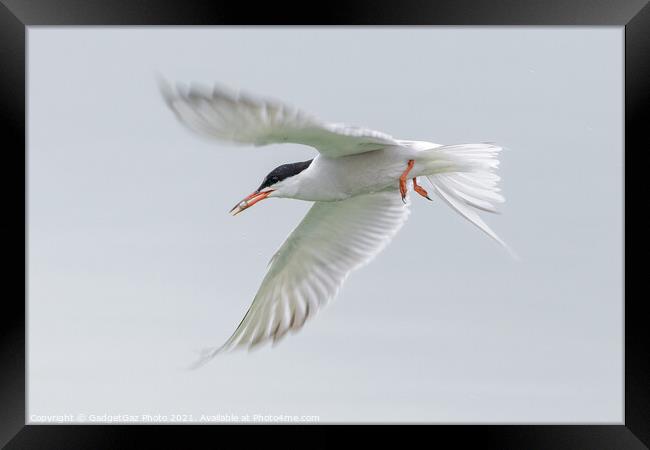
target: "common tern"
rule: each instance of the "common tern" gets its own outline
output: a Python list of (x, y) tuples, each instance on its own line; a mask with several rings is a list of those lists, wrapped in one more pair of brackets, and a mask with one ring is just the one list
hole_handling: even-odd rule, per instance
[(311, 160), (281, 165), (270, 172), (263, 180), (260, 186), (233, 207), (231, 212), (234, 216), (267, 198), (288, 198), (314, 202), (310, 210), (271, 259), (267, 272), (249, 309), (231, 337), (221, 346), (206, 350), (197, 366), (221, 352), (257, 346), (270, 341), (275, 343), (291, 331), (297, 331), (321, 308), (333, 298), (349, 274), (370, 261), (390, 242), (409, 216), (409, 186), (422, 197), (431, 200), (429, 193), (417, 180), (428, 179), (433, 193), (485, 233), (507, 249), (506, 245), (477, 214), (477, 210), (496, 212), (495, 205), (504, 201), (497, 184), (500, 179), (495, 173), (501, 147), (491, 143), (444, 145), (429, 142), (397, 139), (385, 133), (365, 128), (326, 122), (284, 103), (218, 87), (211, 89), (196, 85), (173, 88), (163, 81), (160, 86), (165, 102), (182, 124), (203, 135), (233, 143), (258, 146), (280, 143), (296, 143), (314, 147), (319, 154)]

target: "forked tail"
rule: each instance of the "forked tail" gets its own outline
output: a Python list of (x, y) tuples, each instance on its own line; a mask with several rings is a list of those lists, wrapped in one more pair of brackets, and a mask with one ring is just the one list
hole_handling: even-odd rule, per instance
[(476, 210), (498, 213), (496, 205), (505, 201), (497, 185), (500, 179), (498, 175), (494, 173), (499, 164), (498, 155), (502, 148), (496, 145), (488, 143), (445, 145), (423, 151), (428, 160), (432, 162), (433, 173), (427, 175), (436, 193), (455, 210), (505, 248), (515, 259), (519, 259), (504, 241), (499, 238), (481, 218)]

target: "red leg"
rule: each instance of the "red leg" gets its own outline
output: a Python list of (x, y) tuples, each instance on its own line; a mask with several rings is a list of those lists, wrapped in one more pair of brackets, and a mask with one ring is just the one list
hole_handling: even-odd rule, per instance
[(414, 160), (408, 160), (407, 167), (400, 177), (399, 180), (399, 186), (401, 197), (403, 202), (405, 202), (405, 200), (407, 192), (407, 187), (406, 183), (407, 179), (409, 173), (413, 167), (414, 163)]
[(413, 178), (413, 186), (415, 191), (420, 195), (426, 198), (431, 201), (432, 200), (429, 196), (427, 191), (419, 185), (417, 183), (417, 178)]

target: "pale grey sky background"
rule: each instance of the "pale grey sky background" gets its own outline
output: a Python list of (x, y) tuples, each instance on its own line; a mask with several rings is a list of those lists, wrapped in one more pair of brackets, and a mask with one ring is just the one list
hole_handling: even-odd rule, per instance
[[(188, 414), (197, 422), (202, 414), (318, 415), (322, 422), (623, 422), (622, 190), (623, 28), (257, 28), (29, 28), (28, 248), (28, 415)], [(203, 347), (221, 344), (232, 332), (247, 309), (264, 274), (268, 259), (308, 209), (309, 203), (280, 199), (267, 201), (234, 218), (226, 212), (278, 164), (311, 158), (315, 151), (295, 145), (245, 149), (199, 139), (178, 124), (157, 93), (154, 72), (178, 82), (215, 82), (288, 101), (325, 119), (372, 127), (402, 138), (447, 143), (494, 141), (508, 148), (502, 155), (503, 214), (485, 219), (524, 259), (518, 262), (441, 202), (414, 198), (411, 218), (390, 246), (374, 262), (350, 276), (336, 301), (278, 347), (221, 356), (199, 371), (183, 370)]]

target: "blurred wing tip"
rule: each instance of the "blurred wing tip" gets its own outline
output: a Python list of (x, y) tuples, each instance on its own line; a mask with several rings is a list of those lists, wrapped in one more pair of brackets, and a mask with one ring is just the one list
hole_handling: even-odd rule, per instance
[(175, 96), (174, 91), (171, 85), (167, 80), (167, 79), (163, 77), (161, 73), (156, 71), (154, 74), (158, 88), (166, 104), (171, 105), (172, 102)]
[(223, 353), (227, 350), (226, 345), (219, 347), (213, 347), (204, 349), (199, 352), (200, 354), (197, 360), (190, 364), (187, 368), (189, 370), (195, 370), (201, 368), (213, 359), (219, 354)]

